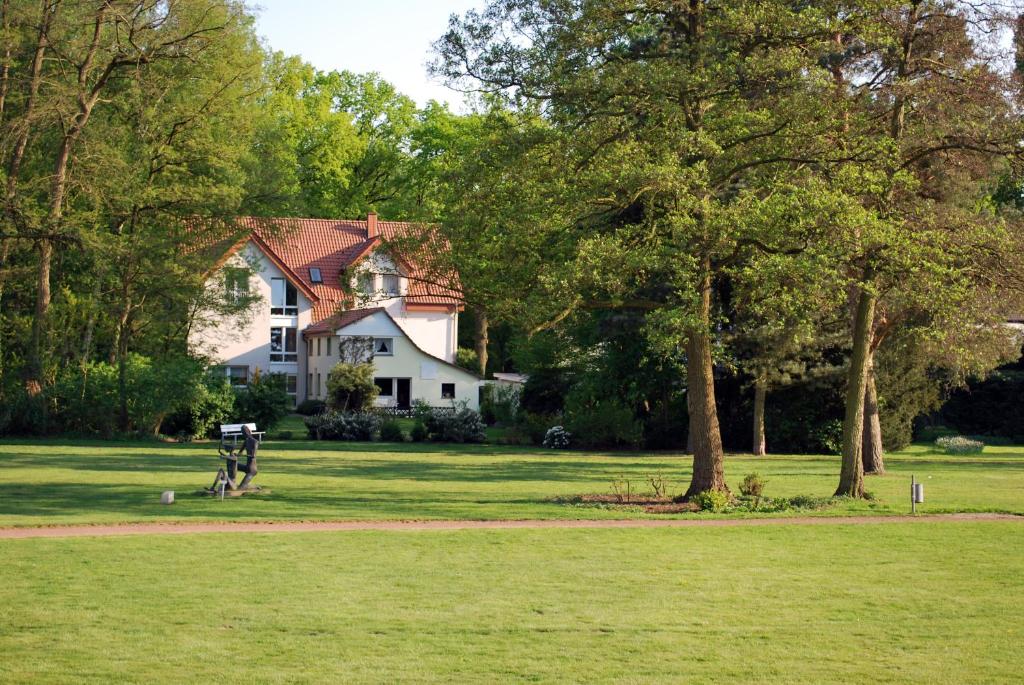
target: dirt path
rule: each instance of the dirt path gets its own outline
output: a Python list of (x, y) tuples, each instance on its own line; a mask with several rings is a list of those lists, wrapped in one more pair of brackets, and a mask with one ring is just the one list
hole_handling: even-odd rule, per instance
[(91, 537), (249, 532), (254, 533), (342, 531), (437, 531), (491, 529), (586, 529), (675, 528), (797, 525), (926, 523), (960, 521), (1012, 521), (1024, 523), (1024, 516), (979, 513), (920, 516), (880, 516), (800, 517), (737, 519), (544, 520), (493, 520), (376, 521), (318, 522), (222, 522), (200, 523), (146, 523), (8, 528), (0, 528), (0, 539)]

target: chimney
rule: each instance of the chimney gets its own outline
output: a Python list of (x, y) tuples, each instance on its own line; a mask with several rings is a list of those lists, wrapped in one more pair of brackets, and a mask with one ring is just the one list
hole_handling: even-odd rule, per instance
[(372, 239), (378, 237), (379, 234), (377, 221), (378, 217), (376, 212), (370, 212), (367, 217), (367, 238)]

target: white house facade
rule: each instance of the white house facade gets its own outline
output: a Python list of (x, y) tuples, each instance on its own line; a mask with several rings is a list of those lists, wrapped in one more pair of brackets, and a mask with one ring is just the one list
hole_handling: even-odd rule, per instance
[(282, 374), (295, 403), (308, 399), (326, 399), (327, 376), (353, 341), (371, 346), (380, 406), (406, 409), (419, 399), (432, 406), (451, 406), (453, 402), (465, 402), (472, 408), (478, 408), (480, 378), (455, 365), (460, 302), (454, 289), (428, 283), (412, 260), (389, 256), (391, 251), (378, 249), (391, 237), (401, 234), (409, 225), (393, 222), (379, 222), (372, 213), (366, 221), (336, 221), (301, 219), (244, 219), (240, 221), (250, 232), (219, 259), (207, 282), (210, 288), (227, 282), (228, 291), (244, 289), (257, 302), (245, 317), (217, 322), (191, 334), (192, 350), (214, 360), (237, 387), (245, 386), (256, 372)]

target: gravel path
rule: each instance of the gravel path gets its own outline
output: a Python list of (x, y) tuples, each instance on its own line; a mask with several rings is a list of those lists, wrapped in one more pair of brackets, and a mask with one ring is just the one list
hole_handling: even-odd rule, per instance
[(721, 519), (559, 520), (499, 520), (491, 521), (469, 520), (304, 522), (135, 523), (110, 525), (83, 525), (36, 527), (0, 528), (0, 539), (91, 537), (249, 532), (254, 533), (342, 531), (417, 531), (497, 529), (612, 529), (635, 528), (690, 528), (752, 526), (925, 523), (960, 521), (1012, 521), (1024, 523), (1024, 516), (976, 513), (910, 516), (783, 517), (775, 518)]

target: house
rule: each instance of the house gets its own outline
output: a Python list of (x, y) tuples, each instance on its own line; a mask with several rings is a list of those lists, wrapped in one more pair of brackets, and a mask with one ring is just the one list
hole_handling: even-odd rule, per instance
[(325, 399), (328, 373), (354, 345), (371, 349), (380, 406), (408, 409), (417, 399), (436, 407), (464, 401), (472, 408), (478, 408), (480, 378), (456, 365), (458, 316), (463, 306), (453, 286), (433, 284), (414, 260), (394, 253), (385, 246), (411, 231), (411, 224), (381, 221), (372, 212), (365, 221), (243, 218), (237, 221), (244, 230), (243, 238), (222, 247), (207, 287), (223, 285), (231, 292), (258, 296), (256, 306), (243, 321), (220, 321), (192, 333), (189, 340), (194, 351), (216, 360), (234, 386), (245, 386), (254, 372), (283, 374), (293, 400)]

